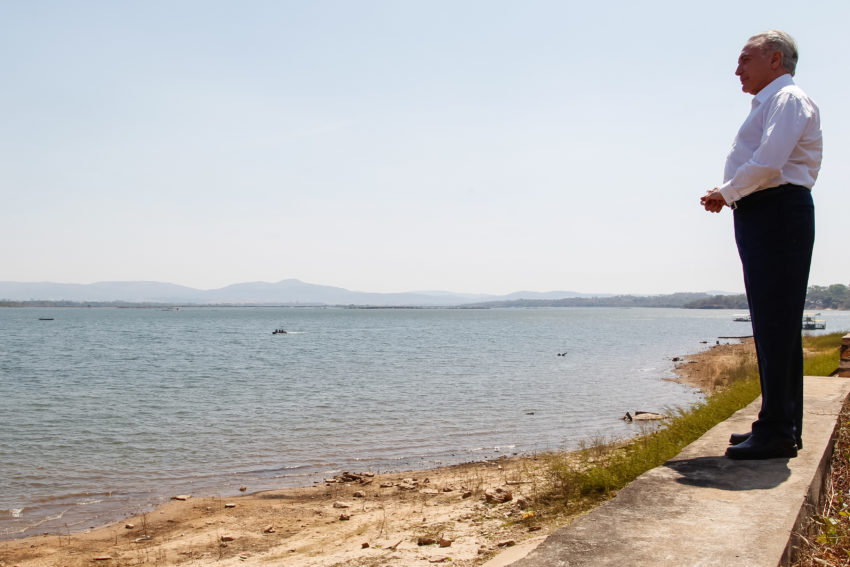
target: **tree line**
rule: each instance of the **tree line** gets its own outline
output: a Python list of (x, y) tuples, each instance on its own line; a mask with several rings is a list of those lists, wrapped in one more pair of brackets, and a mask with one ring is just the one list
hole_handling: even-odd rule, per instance
[[(539, 307), (653, 307), (699, 309), (729, 309), (746, 311), (748, 307), (746, 294), (722, 295), (712, 295), (704, 293), (675, 293), (673, 294), (646, 296), (624, 295), (593, 297), (577, 297), (547, 300), (531, 299), (521, 299), (506, 301), (498, 301), (470, 304), (462, 307), (472, 308)], [(850, 310), (850, 288), (842, 283), (828, 286), (809, 286), (807, 293), (806, 309), (812, 310), (831, 309)]]
[[(824, 310), (828, 309), (845, 310), (850, 310), (850, 287), (842, 284), (835, 284), (828, 286), (808, 286), (805, 308), (809, 310)], [(739, 309), (746, 310), (749, 306), (745, 294), (738, 295), (718, 295), (702, 298), (684, 305), (685, 308), (705, 309), (710, 308)]]

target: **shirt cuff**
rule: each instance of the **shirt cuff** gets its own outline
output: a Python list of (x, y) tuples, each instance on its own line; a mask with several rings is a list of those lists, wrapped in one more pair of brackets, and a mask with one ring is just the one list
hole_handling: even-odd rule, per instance
[(723, 197), (727, 205), (732, 206), (732, 204), (740, 198), (737, 191), (730, 186), (730, 182), (726, 182), (717, 189)]

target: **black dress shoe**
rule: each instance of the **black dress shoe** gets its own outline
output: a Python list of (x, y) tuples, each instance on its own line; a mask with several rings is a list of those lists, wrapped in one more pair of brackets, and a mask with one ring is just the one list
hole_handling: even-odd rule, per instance
[(732, 433), (728, 442), (732, 445), (737, 445), (745, 441), (750, 438), (752, 434), (753, 433), (749, 432), (745, 433)]
[[(748, 432), (749, 433), (732, 433), (730, 437), (729, 443), (732, 445), (737, 445), (745, 441), (751, 437), (752, 433)], [(798, 451), (803, 449), (802, 439), (797, 437), (796, 442), (797, 449)]]
[(797, 449), (794, 441), (783, 439), (778, 439), (760, 440), (752, 436), (739, 444), (728, 447), (726, 451), (726, 456), (731, 459), (742, 460), (759, 460), (777, 458), (792, 458), (797, 456)]

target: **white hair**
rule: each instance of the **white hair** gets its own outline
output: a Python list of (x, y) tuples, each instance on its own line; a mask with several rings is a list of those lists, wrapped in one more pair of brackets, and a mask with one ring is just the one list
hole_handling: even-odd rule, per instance
[(754, 43), (760, 46), (763, 51), (779, 51), (782, 56), (782, 67), (793, 76), (795, 73), (796, 66), (798, 59), (798, 52), (796, 44), (793, 38), (788, 34), (779, 30), (769, 30), (755, 35), (749, 39), (748, 43)]

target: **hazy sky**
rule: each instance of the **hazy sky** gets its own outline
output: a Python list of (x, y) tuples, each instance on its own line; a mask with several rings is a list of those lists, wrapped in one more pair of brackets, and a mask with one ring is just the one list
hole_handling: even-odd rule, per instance
[(0, 281), (91, 282), (109, 280), (156, 280), (207, 289), (245, 281), (277, 281), (290, 278), (372, 292), (427, 290), (498, 293), (557, 290), (614, 293), (744, 290), (729, 211), (712, 216), (699, 206), (699, 196), (721, 182), (725, 154), (751, 103), (734, 74), (738, 52), (751, 34), (775, 27), (791, 32), (801, 48), (796, 80), (821, 106), (826, 158), (814, 192), (818, 229), (810, 284), (850, 283), (848, 252), (850, 188), (850, 79), (844, 58), (850, 2), (631, 1), (609, 2), (462, 0), (217, 1), (213, 0), (126, 1), (0, 0), (0, 240)]

